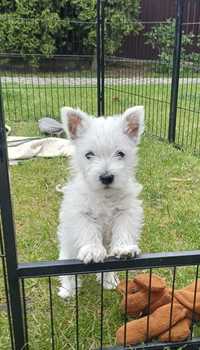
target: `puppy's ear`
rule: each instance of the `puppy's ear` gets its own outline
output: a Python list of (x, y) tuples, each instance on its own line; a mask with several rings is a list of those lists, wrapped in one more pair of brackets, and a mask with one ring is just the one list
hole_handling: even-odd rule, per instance
[(139, 142), (140, 136), (143, 133), (144, 129), (144, 106), (134, 106), (136, 107), (132, 107), (126, 110), (122, 116), (123, 120), (123, 129), (126, 134), (137, 143)]
[(86, 113), (85, 113), (78, 109), (74, 109), (70, 107), (62, 107), (61, 110), (61, 118), (63, 125), (63, 127), (65, 131), (70, 139), (74, 140), (80, 137), (88, 127), (90, 122), (89, 118)]

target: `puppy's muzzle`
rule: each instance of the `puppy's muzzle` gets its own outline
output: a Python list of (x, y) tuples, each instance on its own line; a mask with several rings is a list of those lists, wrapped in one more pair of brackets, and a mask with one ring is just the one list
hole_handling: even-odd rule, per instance
[(101, 175), (99, 178), (99, 180), (103, 183), (101, 184), (108, 185), (109, 185), (113, 183), (114, 179), (114, 175), (105, 173), (106, 174)]

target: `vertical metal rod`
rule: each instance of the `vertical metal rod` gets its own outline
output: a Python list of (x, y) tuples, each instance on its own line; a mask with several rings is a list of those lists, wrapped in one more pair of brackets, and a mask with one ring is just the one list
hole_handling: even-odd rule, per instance
[(51, 346), (52, 350), (55, 350), (55, 340), (54, 323), (53, 307), (52, 292), (52, 286), (51, 279), (50, 275), (48, 279), (49, 291), (49, 296), (50, 312), (50, 316), (51, 332)]
[[(26, 109), (27, 111), (26, 112), (28, 117), (28, 121), (30, 118), (30, 112), (29, 105), (30, 107), (29, 95), (28, 93), (30, 89), (29, 89), (27, 81), (28, 79), (26, 78), (29, 78), (27, 67), (24, 61), (24, 66), (25, 82), (24, 88), (25, 90), (25, 95), (26, 101), (25, 106), (26, 104)], [(14, 87), (15, 86), (12, 86), (12, 90)], [(19, 102), (22, 103), (22, 101)], [(13, 80), (12, 81), (13, 83)], [(15, 109), (15, 106), (14, 107)]]
[(101, 116), (101, 0), (97, 0), (96, 6), (97, 6), (96, 26), (96, 54), (97, 72), (97, 115), (98, 117)]
[(152, 268), (150, 268), (149, 275), (149, 286), (148, 299), (148, 303), (147, 318), (147, 335), (146, 340), (147, 338), (147, 344), (149, 341), (149, 335), (150, 321), (149, 316), (150, 318), (150, 307), (151, 299), (152, 279)]
[(169, 330), (169, 341), (171, 341), (171, 330), (172, 326), (173, 312), (174, 296), (175, 287), (176, 277), (176, 265), (173, 270), (173, 274), (172, 289), (171, 303), (170, 314)]
[(196, 303), (197, 289), (198, 283), (199, 269), (199, 265), (197, 265), (196, 272), (195, 282), (194, 297), (193, 301), (192, 316), (191, 334), (191, 338), (192, 340), (193, 331), (194, 323), (196, 314), (195, 310), (196, 312)]
[(169, 119), (168, 140), (171, 144), (175, 142), (176, 132), (176, 127), (177, 105), (178, 98), (179, 80), (180, 68), (181, 52), (182, 32), (183, 10), (184, 0), (176, 0), (176, 19), (175, 36), (175, 40), (173, 58), (173, 70), (172, 74), (171, 91), (170, 110)]
[(101, 115), (104, 115), (105, 113), (105, 98), (104, 100), (105, 94), (105, 55), (104, 47), (105, 27), (105, 4), (104, 0), (102, 1), (101, 2)]
[(25, 283), (23, 277), (21, 281), (22, 289), (22, 297), (23, 303), (24, 319), (25, 334), (26, 340), (26, 345), (25, 350), (29, 350), (28, 335), (28, 330), (27, 313), (26, 300), (25, 287)]
[(0, 223), (0, 252), (2, 259), (2, 266), (4, 282), (6, 299), (7, 310), (8, 320), (10, 335), (11, 349), (14, 350), (13, 332), (12, 327), (12, 322), (11, 315), (10, 304), (8, 288), (7, 276), (6, 267), (4, 250), (2, 238), (1, 221)]
[(16, 112), (17, 111), (16, 102), (15, 86), (13, 82), (14, 78), (14, 68), (13, 66), (10, 72), (11, 76), (11, 86), (12, 98), (13, 104), (12, 106), (14, 111), (12, 111), (12, 113), (14, 116), (14, 120), (17, 121), (18, 121), (17, 115)]
[(124, 348), (125, 348), (127, 344), (126, 345), (127, 341), (127, 334), (126, 336), (127, 328), (127, 307), (128, 291), (128, 270), (126, 270), (125, 288), (125, 309), (124, 324), (124, 346), (123, 344)]
[(79, 307), (78, 290), (78, 276), (76, 273), (75, 278), (75, 297), (76, 303), (75, 308), (76, 306), (76, 349), (79, 350)]
[(101, 314), (100, 331), (100, 350), (103, 350), (103, 324), (104, 308), (104, 295), (103, 291), (104, 279), (104, 274), (105, 273), (101, 272)]
[(23, 309), (21, 301), (22, 300), (21, 296), (20, 285), (17, 273), (17, 256), (16, 249), (15, 230), (13, 218), (12, 209), (10, 190), (9, 176), (8, 169), (8, 159), (6, 141), (3, 104), (1, 81), (0, 84), (0, 169), (1, 167), (0, 176), (0, 199), (2, 227), (3, 237), (3, 241), (5, 252), (6, 257), (5, 257), (7, 272), (7, 276), (10, 300), (13, 330), (14, 340), (15, 346), (15, 350), (20, 350), (24, 348), (25, 342), (24, 324), (23, 315)]

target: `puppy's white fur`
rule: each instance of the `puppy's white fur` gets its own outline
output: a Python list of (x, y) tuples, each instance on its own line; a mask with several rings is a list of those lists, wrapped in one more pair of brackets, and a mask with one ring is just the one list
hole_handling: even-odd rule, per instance
[[(138, 242), (143, 222), (142, 202), (137, 198), (142, 188), (135, 179), (134, 172), (137, 161), (137, 148), (144, 126), (144, 109), (141, 105), (127, 109), (121, 116), (93, 118), (79, 110), (66, 107), (61, 108), (61, 117), (65, 129), (74, 146), (74, 154), (72, 158), (72, 166), (73, 172), (72, 177), (64, 189), (64, 196), (60, 212), (60, 222), (58, 230), (60, 249), (59, 259), (68, 259), (77, 258), (86, 263), (103, 261), (105, 257), (129, 255), (134, 256), (139, 254)], [(61, 281), (60, 296), (64, 298), (74, 294), (74, 277), (62, 276)], [(116, 280), (112, 272), (105, 275), (104, 286), (110, 288), (114, 287)], [(101, 176), (112, 176), (113, 182), (109, 184), (102, 183)]]

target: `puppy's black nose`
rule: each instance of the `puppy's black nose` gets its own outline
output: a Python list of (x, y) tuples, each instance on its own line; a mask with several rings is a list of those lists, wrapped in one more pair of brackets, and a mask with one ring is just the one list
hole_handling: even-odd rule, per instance
[(108, 185), (112, 183), (114, 179), (114, 176), (112, 175), (106, 174), (104, 174), (99, 177), (99, 178), (101, 182), (105, 185)]

